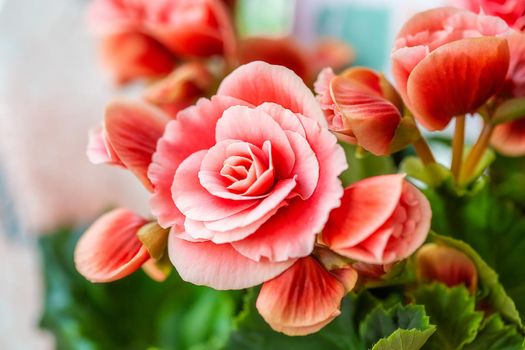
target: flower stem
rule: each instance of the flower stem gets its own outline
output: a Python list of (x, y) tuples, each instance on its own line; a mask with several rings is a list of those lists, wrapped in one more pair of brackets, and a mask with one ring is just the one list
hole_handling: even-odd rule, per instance
[(413, 144), (414, 147), (418, 156), (421, 160), (423, 164), (428, 165), (434, 163), (435, 163), (435, 159), (429, 146), (423, 136), (422, 136), (416, 140)]
[(452, 154), (451, 171), (456, 182), (460, 180), (461, 174), (461, 170), (463, 159), (464, 148), (465, 134), (465, 115), (456, 118), (456, 122), (453, 140), (452, 141)]
[(477, 141), (476, 142), (469, 153), (463, 167), (463, 171), (461, 175), (460, 182), (461, 184), (465, 184), (474, 174), (479, 162), (482, 158), (489, 144), (492, 133), (495, 127), (490, 123), (485, 123)]

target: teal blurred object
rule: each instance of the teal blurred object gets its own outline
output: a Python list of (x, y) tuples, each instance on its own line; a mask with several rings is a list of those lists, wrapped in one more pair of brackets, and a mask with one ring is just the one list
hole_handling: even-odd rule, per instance
[(356, 4), (345, 4), (337, 6), (326, 6), (319, 13), (314, 25), (321, 36), (328, 36), (337, 37), (350, 43), (357, 53), (356, 65), (361, 65), (370, 67), (379, 70), (385, 69), (388, 63), (390, 48), (391, 43), (393, 39), (388, 34), (391, 27), (391, 13), (389, 9), (385, 7), (373, 7)]
[(355, 50), (357, 57), (355, 64), (366, 66), (379, 70), (387, 69), (394, 33), (393, 29), (395, 22), (395, 3), (383, 0), (326, 0), (322, 1), (310, 0), (302, 0), (297, 4), (295, 16), (294, 34), (304, 42), (313, 42), (320, 37), (336, 37), (350, 44)]

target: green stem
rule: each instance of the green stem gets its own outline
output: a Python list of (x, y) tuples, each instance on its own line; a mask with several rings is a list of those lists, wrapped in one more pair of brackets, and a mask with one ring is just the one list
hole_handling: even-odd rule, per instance
[(476, 143), (474, 145), (468, 155), (463, 166), (463, 171), (461, 175), (460, 182), (462, 184), (464, 184), (471, 179), (471, 178), (475, 173), (477, 167), (485, 152), (489, 145), (490, 139), (492, 135), (494, 129), (493, 125), (489, 123), (485, 123)]
[(452, 154), (451, 171), (456, 182), (458, 182), (461, 176), (461, 168), (463, 160), (464, 147), (465, 135), (465, 115), (456, 118), (456, 122), (453, 140), (452, 141)]

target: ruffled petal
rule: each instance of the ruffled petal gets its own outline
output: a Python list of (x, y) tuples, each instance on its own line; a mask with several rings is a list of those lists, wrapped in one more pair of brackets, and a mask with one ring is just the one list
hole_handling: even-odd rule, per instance
[(238, 68), (223, 80), (216, 94), (220, 95), (231, 96), (245, 101), (256, 106), (266, 102), (273, 102), (293, 112), (298, 113), (315, 120), (323, 126), (327, 126), (323, 114), (314, 96), (301, 79), (292, 71), (285, 67), (272, 65), (260, 61), (256, 61), (242, 66)]
[(342, 298), (346, 293), (344, 285), (311, 256), (297, 260), (294, 265), (276, 278), (264, 283), (257, 299), (256, 306), (260, 314), (273, 329), (291, 336), (304, 335), (316, 332), (330, 322), (341, 313), (339, 309)]
[(190, 242), (179, 238), (172, 234), (170, 234), (168, 248), (170, 259), (183, 280), (198, 285), (204, 285), (220, 290), (250, 288), (275, 277), (291, 266), (295, 260), (278, 263), (264, 261), (258, 262), (249, 259), (236, 252), (229, 244), (217, 244), (210, 242)]
[(110, 282), (124, 277), (134, 272), (145, 262), (149, 259), (149, 254), (138, 238), (137, 232), (147, 221), (143, 218), (126, 209), (115, 209), (99, 218), (83, 235), (78, 242), (74, 254), (75, 265), (77, 269), (84, 277), (92, 282)]
[(168, 117), (159, 110), (145, 104), (136, 102), (120, 101), (116, 101), (109, 105), (106, 111), (105, 122), (105, 128), (109, 142), (123, 164), (137, 176), (141, 180), (148, 190), (152, 190), (152, 185), (147, 176), (147, 170), (152, 160), (152, 156), (155, 151), (158, 139), (162, 136)]
[(151, 213), (157, 217), (160, 225), (166, 228), (175, 224), (183, 225), (184, 217), (176, 207), (172, 199), (171, 189), (175, 173), (180, 163), (194, 152), (212, 147), (215, 143), (215, 126), (225, 109), (235, 105), (246, 105), (245, 102), (232, 98), (223, 96), (210, 99), (200, 99), (195, 106), (190, 107), (178, 113), (177, 120), (169, 122), (163, 135), (159, 141), (150, 166), (148, 170), (148, 176), (154, 187), (154, 191), (150, 201)]
[[(235, 249), (244, 255), (254, 260), (258, 260), (262, 258), (267, 258), (271, 261), (284, 261), (289, 259), (307, 256), (312, 252), (316, 234), (320, 232), (326, 223), (330, 211), (340, 205), (340, 199), (343, 193), (343, 188), (338, 177), (347, 167), (344, 151), (337, 143), (337, 139), (325, 128), (320, 127), (316, 122), (308, 118), (300, 117), (301, 122), (306, 132), (308, 141), (317, 157), (319, 164), (319, 177), (318, 184), (313, 194), (305, 201), (297, 197), (290, 201), (289, 205), (280, 209), (268, 222), (263, 225), (254, 233), (243, 240), (232, 243)], [(294, 224), (290, 225), (292, 219)]]

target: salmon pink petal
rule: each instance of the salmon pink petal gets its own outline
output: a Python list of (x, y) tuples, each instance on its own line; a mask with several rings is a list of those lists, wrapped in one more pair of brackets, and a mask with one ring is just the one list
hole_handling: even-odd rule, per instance
[(147, 169), (151, 162), (153, 153), (155, 152), (157, 141), (163, 134), (165, 125), (169, 119), (161, 111), (142, 103), (121, 101), (116, 101), (109, 105), (106, 111), (105, 122), (105, 128), (107, 132), (108, 139), (122, 163), (138, 177), (149, 190), (153, 189), (151, 183), (147, 176)]
[(88, 10), (87, 17), (89, 28), (94, 32), (100, 34), (105, 34), (133, 30), (137, 30), (140, 26), (145, 2), (137, 1), (102, 0), (101, 0), (92, 1)]
[[(292, 71), (285, 67), (272, 65), (261, 61), (257, 61), (241, 66), (224, 79), (219, 88), (217, 94), (220, 95), (231, 96), (246, 101), (255, 106), (268, 102), (273, 102), (293, 112), (298, 113), (315, 120), (322, 125), (326, 125), (322, 112), (314, 96), (301, 79)], [(252, 78), (257, 76), (257, 80)]]
[(433, 243), (429, 243), (419, 249), (416, 256), (417, 271), (419, 278), (428, 281), (438, 281), (452, 287), (463, 283), (471, 292), (476, 292), (478, 276), (477, 268), (469, 257), (459, 250), (446, 246)]
[(410, 75), (407, 85), (407, 96), (418, 120), (430, 130), (440, 130), (447, 126), (452, 117), (475, 111), (479, 107), (490, 97), (500, 89), (505, 79), (509, 63), (509, 49), (505, 39), (494, 37), (482, 37), (458, 40), (440, 47), (431, 53), (416, 66)]
[(340, 314), (340, 304), (343, 297), (346, 293), (344, 286), (318, 262), (312, 256), (297, 260), (293, 266), (277, 277), (263, 284), (256, 303), (257, 310), (265, 320), (274, 330), (293, 336), (314, 333), (330, 322)]
[(525, 115), (524, 118), (498, 125), (495, 129), (491, 139), (491, 144), (496, 150), (502, 154), (513, 157), (525, 155)]
[(225, 96), (220, 97), (214, 97), (210, 100), (206, 99), (200, 99), (195, 106), (190, 107), (178, 113), (177, 119), (168, 123), (164, 134), (159, 141), (150, 166), (148, 170), (148, 176), (154, 186), (154, 191), (150, 201), (151, 213), (157, 217), (160, 225), (164, 227), (168, 227), (176, 223), (182, 225), (185, 219), (173, 203), (171, 189), (174, 175), (180, 163), (194, 152), (212, 147), (215, 143), (215, 126), (225, 109), (235, 105), (246, 105), (245, 102)]
[(397, 107), (385, 99), (381, 96), (371, 92), (369, 88), (364, 89), (360, 83), (356, 83), (349, 79), (342, 77), (337, 77), (331, 80), (331, 90), (334, 100), (343, 116), (348, 122), (353, 134), (360, 145), (367, 150), (376, 155), (386, 155), (390, 154), (390, 146), (401, 120), (401, 115)]
[(218, 220), (236, 214), (257, 204), (257, 201), (253, 200), (239, 201), (221, 198), (212, 195), (200, 184), (198, 174), (202, 160), (205, 156), (207, 151), (203, 150), (194, 153), (185, 159), (178, 167), (173, 180), (173, 184), (171, 192), (176, 206), (187, 218), (199, 221), (205, 221)]
[(392, 214), (398, 203), (402, 192), (404, 175), (386, 175), (382, 176), (373, 177), (362, 180), (347, 188), (342, 199), (341, 206), (331, 212), (330, 217), (323, 231), (322, 236), (323, 241), (329, 246), (336, 249), (349, 246), (353, 246), (365, 240), (370, 233), (380, 228)]
[(297, 115), (289, 110), (284, 108), (281, 106), (270, 102), (266, 102), (256, 107), (257, 110), (260, 110), (271, 116), (280, 126), (284, 131), (291, 131), (299, 134), (304, 137), (306, 137), (305, 131)]
[(83, 235), (78, 242), (74, 254), (75, 265), (78, 271), (87, 279), (93, 282), (110, 282), (124, 277), (134, 272), (149, 259), (149, 254), (138, 238), (137, 231), (148, 222), (143, 218), (126, 209), (116, 209), (99, 218)]
[[(331, 210), (339, 206), (343, 190), (341, 183), (338, 177), (347, 167), (343, 150), (337, 143), (337, 139), (325, 128), (320, 127), (314, 120), (304, 117), (300, 119), (306, 132), (308, 140), (319, 162), (319, 177), (318, 184), (313, 194), (306, 200), (295, 198), (291, 200), (288, 206), (282, 208), (267, 222), (259, 228), (256, 232), (244, 239), (233, 243), (234, 248), (242, 254), (254, 260), (258, 260), (262, 258), (267, 258), (271, 261), (284, 261), (290, 258), (295, 258), (307, 256), (312, 252), (316, 234), (320, 232), (324, 226)], [(290, 220), (294, 220), (294, 225), (290, 225)]]
[(417, 46), (400, 48), (392, 53), (392, 73), (398, 89), (399, 93), (406, 105), (410, 106), (410, 102), (407, 93), (407, 84), (409, 76), (415, 66), (429, 54), (429, 50), (427, 46), (421, 45)]
[(170, 259), (183, 280), (198, 285), (205, 285), (219, 290), (238, 289), (250, 288), (275, 277), (291, 266), (295, 260), (278, 263), (264, 261), (258, 262), (251, 260), (239, 254), (228, 244), (217, 244), (210, 242), (191, 242), (178, 238), (172, 234), (169, 238), (168, 249)]
[(216, 141), (219, 142), (225, 140), (240, 140), (254, 145), (261, 148), (266, 141), (270, 141), (272, 147), (273, 161), (277, 174), (282, 178), (287, 178), (290, 174), (295, 162), (295, 155), (288, 139), (285, 133), (277, 122), (269, 115), (260, 110), (242, 106), (234, 106), (227, 109), (224, 113), (222, 118), (217, 122), (216, 131)]

